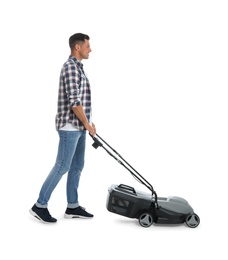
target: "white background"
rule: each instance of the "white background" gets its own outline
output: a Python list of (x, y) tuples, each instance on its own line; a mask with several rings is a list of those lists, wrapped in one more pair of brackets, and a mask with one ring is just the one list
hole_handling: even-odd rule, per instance
[[(101, 259), (208, 259), (227, 259), (226, 241), (227, 231), (227, 199), (226, 184), (228, 145), (227, 100), (228, 38), (227, 34), (228, 10), (227, 1), (183, 1), (151, 1), (147, 0), (83, 1), (23, 1), (2, 1), (0, 5), (1, 46), (0, 50), (1, 92), (1, 188), (1, 254), (1, 259)], [(91, 220), (67, 220), (63, 218), (66, 205), (65, 184), (65, 175), (52, 195), (49, 205), (50, 213), (59, 220), (56, 225), (43, 225), (30, 215), (28, 211), (36, 201), (40, 187), (54, 163), (58, 142), (54, 121), (56, 111), (59, 74), (62, 65), (69, 56), (68, 37), (77, 32), (89, 34), (92, 51), (89, 59), (83, 62), (92, 87), (93, 109), (93, 118), (98, 133), (153, 185), (159, 196), (179, 196), (187, 199), (201, 219), (200, 225), (194, 230), (183, 225), (171, 226), (154, 225), (149, 228), (142, 228), (137, 221), (108, 212), (105, 207), (108, 188), (113, 183), (124, 183), (144, 191), (143, 187), (120, 165), (101, 148), (94, 150), (90, 136), (87, 140), (86, 163), (80, 183), (80, 204), (96, 216)]]

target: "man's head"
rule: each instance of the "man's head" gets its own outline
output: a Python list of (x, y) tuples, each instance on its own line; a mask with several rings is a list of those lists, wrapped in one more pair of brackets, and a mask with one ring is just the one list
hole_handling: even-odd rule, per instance
[(77, 33), (73, 35), (69, 38), (69, 45), (71, 49), (71, 55), (75, 56), (77, 59), (81, 61), (83, 59), (88, 59), (89, 55), (89, 54), (91, 51), (90, 45), (89, 43), (89, 39), (90, 39), (88, 35), (80, 33)]

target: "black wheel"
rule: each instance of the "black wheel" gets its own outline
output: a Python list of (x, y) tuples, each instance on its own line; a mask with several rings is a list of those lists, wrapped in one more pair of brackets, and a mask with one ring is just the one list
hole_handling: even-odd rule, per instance
[(141, 213), (138, 220), (139, 220), (139, 224), (143, 227), (150, 227), (153, 223), (153, 217), (150, 213), (146, 212), (142, 212), (144, 213)]
[(188, 227), (193, 228), (197, 227), (199, 225), (200, 221), (200, 219), (198, 215), (194, 213), (191, 214), (186, 217), (186, 223)]

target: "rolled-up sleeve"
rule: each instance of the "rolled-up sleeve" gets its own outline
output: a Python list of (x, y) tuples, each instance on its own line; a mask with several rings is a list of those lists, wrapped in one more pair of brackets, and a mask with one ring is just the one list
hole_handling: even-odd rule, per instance
[(64, 78), (66, 90), (67, 97), (69, 102), (69, 105), (72, 107), (76, 106), (81, 105), (80, 84), (80, 74), (79, 70), (75, 64), (71, 63), (64, 67)]

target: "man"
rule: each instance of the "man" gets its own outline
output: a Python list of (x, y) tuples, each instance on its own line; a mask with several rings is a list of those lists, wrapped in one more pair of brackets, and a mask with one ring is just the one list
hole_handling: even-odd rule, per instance
[(69, 43), (71, 51), (71, 54), (68, 59), (64, 64), (61, 70), (59, 86), (58, 103), (58, 108), (56, 118), (56, 126), (59, 136), (59, 143), (56, 161), (54, 166), (44, 182), (41, 188), (37, 202), (34, 205), (29, 212), (43, 223), (53, 223), (58, 220), (52, 217), (47, 208), (49, 200), (53, 191), (64, 174), (68, 172), (67, 181), (67, 208), (64, 215), (65, 218), (76, 218), (74, 217), (90, 218), (94, 216), (83, 209), (79, 204), (78, 199), (78, 187), (81, 173), (84, 167), (84, 163), (86, 136), (86, 129), (93, 137), (96, 133), (95, 125), (91, 121), (91, 94), (89, 81), (83, 69), (83, 64), (80, 62), (84, 59), (88, 59), (91, 51), (89, 40), (90, 40), (89, 36), (81, 33), (76, 33), (69, 38)]

